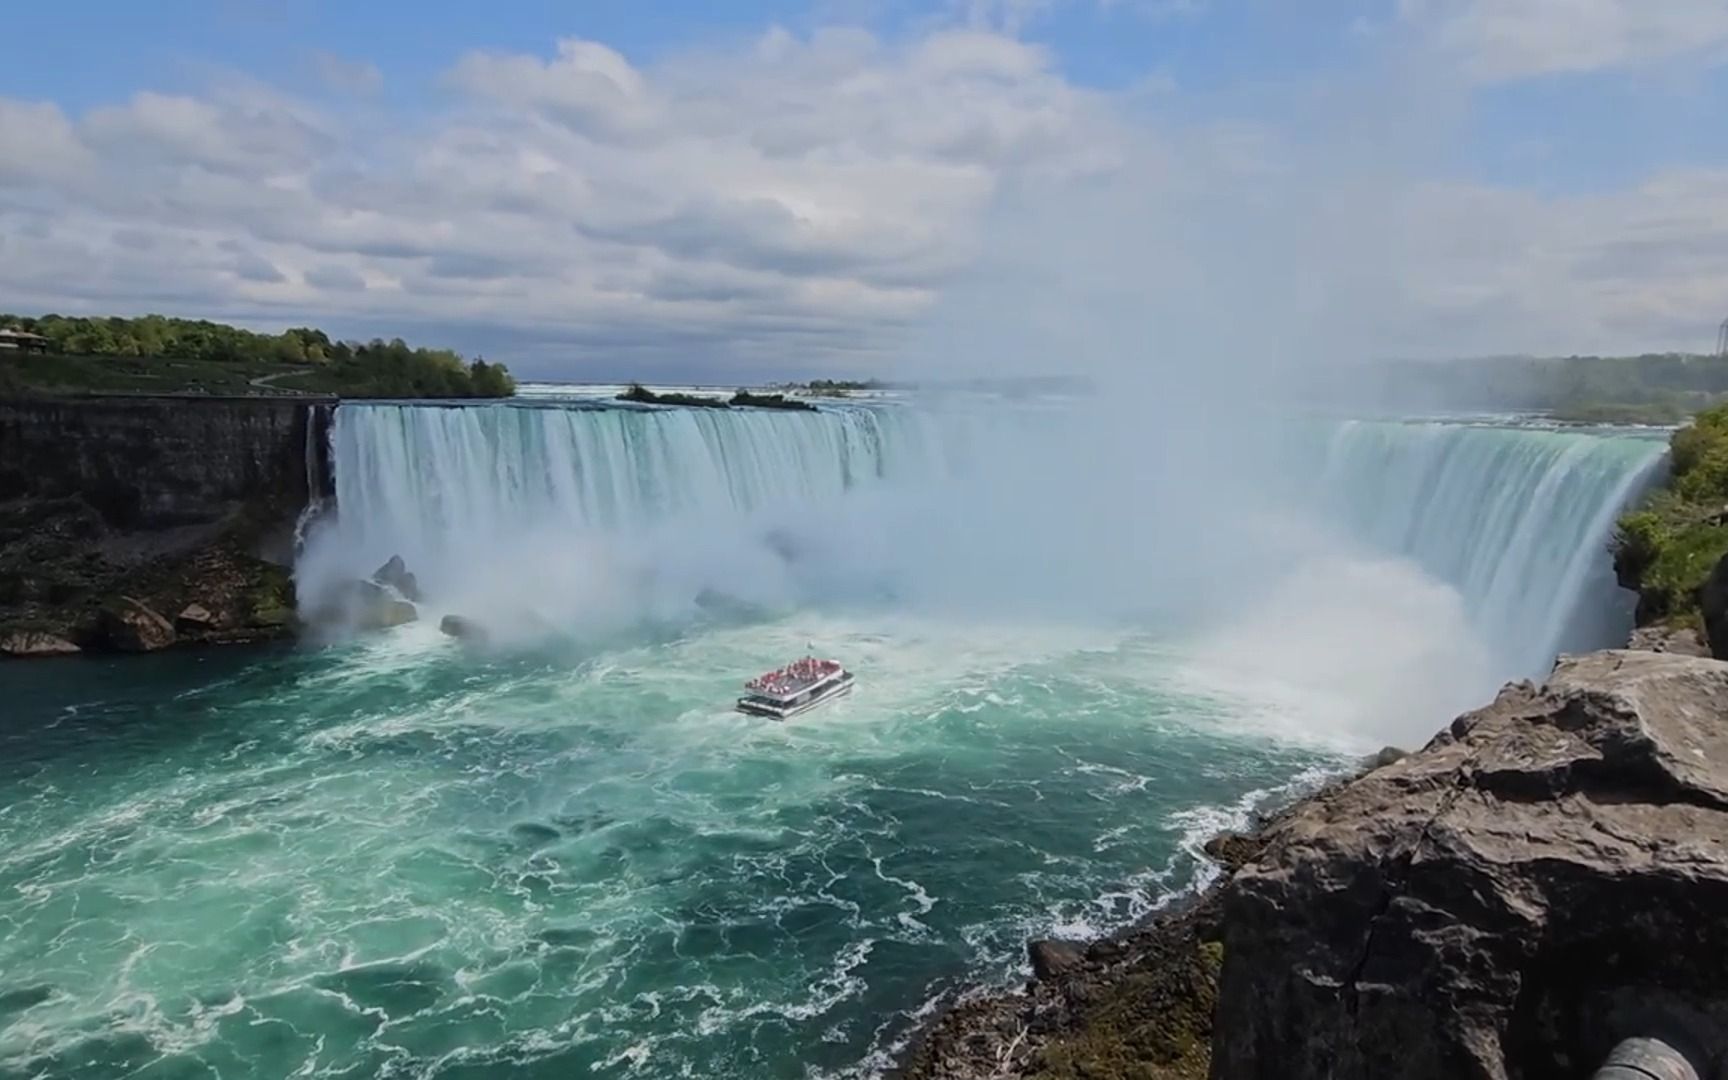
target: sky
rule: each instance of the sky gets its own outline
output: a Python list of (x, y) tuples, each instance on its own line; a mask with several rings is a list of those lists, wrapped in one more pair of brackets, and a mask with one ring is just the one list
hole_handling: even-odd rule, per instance
[(1192, 363), (1249, 351), (1299, 360), (1709, 350), (1728, 300), (1728, 0), (751, 0), (741, 3), (538, 0), (471, 5), (303, 0), (65, 0), (10, 10), (0, 84), (0, 311), (200, 315), (268, 329), (311, 323), (348, 337), (395, 336), (487, 354), (532, 377), (713, 379), (922, 373), (935, 368), (1054, 370), (1087, 363)]

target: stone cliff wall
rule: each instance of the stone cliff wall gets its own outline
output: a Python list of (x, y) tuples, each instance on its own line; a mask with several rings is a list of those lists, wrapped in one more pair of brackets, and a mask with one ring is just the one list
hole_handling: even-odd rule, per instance
[(1643, 1035), (1689, 1048), (1701, 1074), (1728, 1056), (1728, 771), (1728, 663), (1645, 652), (1606, 652), (1562, 659), (1545, 687), (1509, 686), (1492, 705), (1460, 718), (1421, 752), (1302, 805), (1263, 833), (1264, 849), (1224, 891), (1224, 966), (1215, 1023), (1212, 1076), (1220, 1080), (1551, 1079), (1588, 1075), (1620, 1040)]
[(81, 496), (110, 526), (126, 529), (154, 529), (217, 520), (243, 503), (297, 508), (307, 502), (308, 448), (308, 425), (317, 423), (324, 412), (306, 401), (274, 399), (154, 398), (0, 400), (0, 498)]
[(1653, 1039), (1691, 1061), (1695, 1076), (1728, 1075), (1728, 662), (1674, 654), (1618, 650), (1562, 659), (1545, 686), (1510, 685), (1493, 704), (1459, 718), (1422, 750), (1327, 788), (1271, 817), (1254, 832), (1207, 845), (1227, 877), (1186, 909), (1086, 947), (1037, 942), (1031, 951), (1036, 978), (1023, 994), (968, 998), (926, 1030), (904, 1064), (904, 1080), (1570, 1080), (1591, 1075), (1625, 1039)]
[(48, 656), (91, 650), (147, 651), (176, 644), (252, 641), (286, 637), (294, 631), (294, 594), (288, 568), (293, 558), (295, 523), (312, 496), (328, 495), (327, 403), (308, 399), (93, 398), (0, 400), (0, 656)]

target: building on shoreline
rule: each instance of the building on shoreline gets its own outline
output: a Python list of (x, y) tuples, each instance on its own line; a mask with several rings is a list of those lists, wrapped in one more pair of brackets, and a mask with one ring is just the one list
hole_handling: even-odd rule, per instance
[(49, 351), (51, 343), (50, 339), (44, 336), (11, 328), (0, 328), (0, 350), (45, 353)]

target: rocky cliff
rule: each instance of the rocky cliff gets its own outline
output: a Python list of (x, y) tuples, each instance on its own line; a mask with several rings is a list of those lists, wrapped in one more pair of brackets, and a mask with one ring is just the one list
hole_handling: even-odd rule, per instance
[(1039, 977), (1024, 996), (983, 997), (951, 1012), (931, 1030), (906, 1065), (910, 1078), (1108, 1077), (1312, 1080), (1552, 1080), (1590, 1075), (1622, 1038), (1647, 1035), (1685, 1052), (1699, 1076), (1718, 1075), (1728, 1056), (1728, 663), (1682, 655), (1625, 651), (1563, 659), (1545, 686), (1511, 685), (1488, 707), (1460, 718), (1421, 751), (1299, 802), (1250, 835), (1213, 848), (1240, 867), (1190, 908), (1108, 941), (1065, 951), (1040, 946)]
[(294, 524), (311, 497), (322, 495), (328, 468), (321, 431), (329, 410), (325, 403), (259, 398), (115, 398), (0, 401), (0, 655), (55, 655), (90, 649), (149, 650), (184, 642), (233, 642), (283, 636), (292, 624), (293, 596), (287, 567), (293, 556)]
[(78, 496), (96, 510), (108, 526), (121, 529), (153, 529), (218, 520), (242, 504), (284, 513), (304, 505), (308, 495), (308, 449), (321, 445), (308, 440), (308, 426), (322, 415), (318, 406), (279, 398), (142, 398), (26, 399), (0, 402), (0, 498)]

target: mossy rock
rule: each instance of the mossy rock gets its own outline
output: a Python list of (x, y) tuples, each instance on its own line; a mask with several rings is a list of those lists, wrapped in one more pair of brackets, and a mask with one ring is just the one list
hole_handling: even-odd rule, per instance
[(1054, 1039), (1043, 1048), (1027, 1075), (1045, 1080), (1205, 1080), (1209, 1073), (1212, 1026), (1224, 950), (1220, 942), (1202, 942), (1187, 934), (1167, 950), (1158, 950), (1153, 961), (1100, 984), (1074, 1030)]
[(290, 625), (295, 619), (295, 591), (291, 574), (287, 569), (270, 563), (259, 563), (257, 580), (246, 596), (247, 620), (250, 625), (265, 627), (280, 627)]

